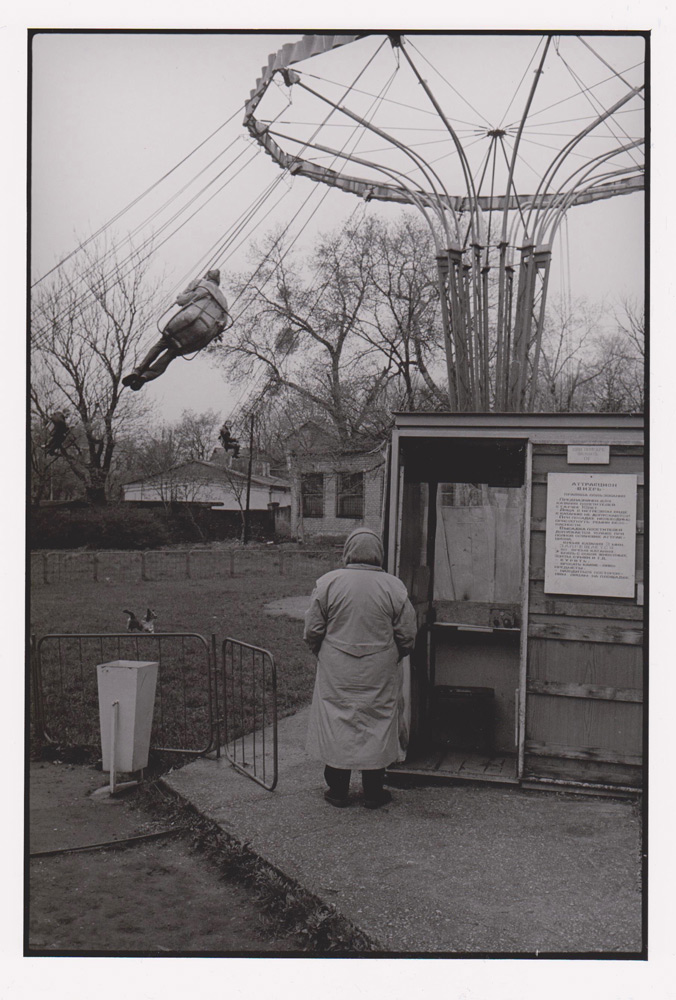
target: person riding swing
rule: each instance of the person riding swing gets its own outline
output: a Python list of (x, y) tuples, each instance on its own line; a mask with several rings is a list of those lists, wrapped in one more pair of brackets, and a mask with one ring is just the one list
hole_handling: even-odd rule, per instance
[(124, 385), (137, 392), (147, 382), (153, 380), (163, 373), (174, 358), (201, 350), (221, 335), (226, 326), (229, 314), (228, 303), (220, 287), (220, 271), (212, 268), (201, 278), (193, 281), (176, 299), (176, 304), (183, 307), (165, 326), (159, 339), (136, 368), (121, 380)]
[(64, 448), (64, 444), (70, 432), (65, 415), (62, 411), (57, 411), (50, 415), (49, 419), (52, 425), (51, 435), (49, 439), (44, 447), (47, 455), (55, 457), (62, 453)]

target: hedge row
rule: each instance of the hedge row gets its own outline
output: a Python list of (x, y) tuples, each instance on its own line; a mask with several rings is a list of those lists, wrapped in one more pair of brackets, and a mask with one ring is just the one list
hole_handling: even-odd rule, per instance
[[(46, 507), (31, 508), (30, 515), (29, 542), (32, 549), (68, 549), (85, 547), (95, 549), (153, 549), (168, 545), (221, 540), (240, 537), (241, 531), (241, 518), (238, 512), (215, 512), (205, 507), (142, 509), (129, 503), (101, 506), (83, 507), (71, 509), (58, 509)], [(254, 539), (267, 540), (274, 538), (274, 527), (271, 515), (266, 512), (253, 511), (251, 515), (251, 534)]]

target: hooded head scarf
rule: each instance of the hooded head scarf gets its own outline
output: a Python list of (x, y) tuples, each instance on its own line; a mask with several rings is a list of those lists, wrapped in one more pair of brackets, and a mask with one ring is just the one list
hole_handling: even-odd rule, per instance
[(217, 284), (220, 284), (220, 279), (221, 277), (219, 269), (213, 269), (206, 272), (205, 279), (212, 281)]
[(346, 540), (343, 551), (343, 562), (346, 567), (352, 563), (361, 563), (381, 567), (384, 555), (381, 539), (375, 532), (364, 528), (359, 528), (352, 532)]

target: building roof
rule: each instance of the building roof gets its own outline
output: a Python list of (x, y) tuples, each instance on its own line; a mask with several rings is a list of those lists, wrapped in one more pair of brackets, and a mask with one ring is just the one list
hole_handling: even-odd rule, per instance
[[(207, 470), (214, 475), (210, 478), (227, 482), (233, 480), (246, 482), (248, 474), (235, 469), (226, 467), (221, 463), (217, 463), (200, 460), (192, 460), (171, 467), (165, 470), (129, 480), (120, 485), (129, 486), (167, 478), (172, 473), (186, 473), (197, 466), (201, 470)], [(289, 481), (275, 477), (252, 474), (251, 481), (253, 485), (282, 490), (290, 489)]]
[(624, 426), (643, 427), (643, 413), (569, 412), (489, 412), (413, 411), (394, 411), (395, 426), (399, 427), (403, 426), (425, 424), (449, 426), (481, 425), (490, 426), (506, 424), (525, 427), (536, 426), (596, 426), (605, 427)]

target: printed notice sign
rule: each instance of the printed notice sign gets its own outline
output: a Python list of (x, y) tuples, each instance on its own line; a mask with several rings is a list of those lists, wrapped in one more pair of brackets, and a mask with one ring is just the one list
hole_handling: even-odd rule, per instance
[(609, 454), (610, 450), (608, 445), (567, 445), (567, 464), (609, 464), (610, 459)]
[(637, 475), (608, 475), (564, 473), (548, 473), (545, 566), (545, 592), (551, 593), (629, 597), (635, 596), (636, 507)]

